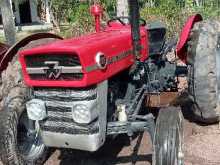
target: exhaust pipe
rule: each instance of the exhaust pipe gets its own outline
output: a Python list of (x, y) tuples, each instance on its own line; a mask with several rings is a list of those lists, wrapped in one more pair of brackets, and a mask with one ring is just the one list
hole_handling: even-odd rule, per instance
[(141, 45), (140, 40), (140, 27), (139, 22), (140, 18), (139, 5), (138, 0), (129, 0), (129, 5), (130, 17), (131, 31), (134, 53), (135, 58), (137, 61), (140, 60)]

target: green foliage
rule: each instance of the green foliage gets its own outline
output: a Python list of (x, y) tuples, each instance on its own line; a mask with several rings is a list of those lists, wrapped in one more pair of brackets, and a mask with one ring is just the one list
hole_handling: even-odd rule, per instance
[(101, 0), (101, 3), (105, 10), (109, 16), (115, 16), (116, 14), (116, 0)]
[(193, 7), (193, 5), (194, 1), (192, 0), (186, 0), (185, 4), (186, 4), (187, 7)]
[(66, 21), (66, 19), (68, 19), (70, 11), (75, 10), (77, 8), (78, 4), (79, 4), (77, 0), (62, 0), (64, 1), (56, 0), (52, 0), (50, 1), (51, 3), (51, 7), (56, 19), (59, 23), (62, 21)]
[[(198, 13), (202, 14), (205, 19), (219, 17), (220, 13), (219, 6), (220, 8), (220, 0), (139, 0), (141, 8), (141, 16), (148, 22), (156, 20), (160, 20), (166, 24), (168, 28), (168, 32), (169, 37), (176, 36), (178, 35), (187, 18), (191, 15)], [(94, 22), (92, 17), (90, 14), (89, 9), (90, 5), (96, 0), (63, 0), (64, 1), (56, 0), (52, 0), (52, 8), (54, 12), (56, 20), (60, 23), (71, 24), (68, 29), (65, 25), (64, 36), (73, 36), (80, 35), (86, 32), (94, 31)], [(116, 15), (116, 0), (97, 0), (95, 1), (101, 3), (105, 10), (104, 18), (105, 22), (109, 17)]]
[(93, 19), (89, 11), (90, 5), (87, 3), (82, 3), (81, 5), (80, 3), (77, 9), (78, 10), (73, 10), (69, 15), (68, 22), (69, 22), (74, 26), (73, 33), (75, 35), (79, 35), (85, 32), (91, 32), (93, 29)]
[(163, 22), (167, 25), (168, 29), (168, 36), (171, 37), (177, 36), (181, 30), (184, 24), (188, 17), (196, 13), (200, 13), (205, 19), (210, 19), (215, 18), (220, 16), (220, 12), (218, 4), (218, 0), (209, 0), (208, 3), (204, 3), (207, 1), (198, 0), (199, 4), (195, 4), (195, 0), (158, 0), (155, 4), (157, 5), (142, 8), (141, 12), (141, 16), (148, 21), (152, 21), (159, 20)]
[(175, 4), (177, 3), (173, 0), (168, 0), (165, 2), (166, 1), (161, 1), (160, 5), (152, 7), (144, 8), (141, 11), (141, 16), (149, 22), (152, 21), (158, 20), (165, 23), (167, 25), (169, 32), (169, 34), (170, 36), (172, 32), (175, 36), (176, 34), (176, 29), (180, 28), (180, 27), (182, 23), (180, 19), (181, 18), (181, 14), (179, 13), (180, 9), (180, 7)]
[[(90, 1), (85, 1), (81, 2), (78, 0), (66, 0), (62, 1), (58, 0), (53, 0), (52, 3), (53, 14), (54, 12), (56, 17), (57, 23), (58, 21), (60, 25), (64, 23), (65, 25), (61, 27), (61, 35), (66, 36), (64, 37), (78, 36), (87, 32), (91, 32), (94, 31), (94, 19), (91, 15), (89, 11), (90, 11), (90, 7), (91, 3)], [(116, 11), (116, 0), (99, 0), (102, 5), (105, 11), (104, 18), (104, 20), (108, 19), (110, 15), (115, 15)], [(67, 24), (69, 24), (69, 27), (67, 27)]]

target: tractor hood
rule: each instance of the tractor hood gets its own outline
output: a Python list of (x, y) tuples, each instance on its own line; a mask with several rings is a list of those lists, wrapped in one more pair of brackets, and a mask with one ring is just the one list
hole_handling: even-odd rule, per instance
[[(129, 26), (125, 26), (121, 27), (117, 26), (118, 27), (110, 27), (104, 31), (77, 38), (60, 41), (28, 50), (20, 51), (20, 60), (25, 81), (28, 86), (57, 87), (84, 87), (99, 83), (100, 82), (105, 80), (121, 71), (130, 67), (134, 62), (133, 50), (132, 46), (131, 31)], [(145, 60), (147, 57), (148, 47), (146, 30), (141, 28), (142, 56), (141, 60)]]

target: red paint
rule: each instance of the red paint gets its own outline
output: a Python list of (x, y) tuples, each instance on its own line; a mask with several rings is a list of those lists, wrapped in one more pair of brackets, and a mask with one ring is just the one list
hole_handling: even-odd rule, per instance
[(100, 5), (94, 4), (96, 5), (91, 6), (90, 10), (91, 14), (95, 17), (95, 26), (96, 32), (100, 32), (101, 30), (101, 21), (100, 20), (103, 13), (103, 9)]
[[(95, 70), (88, 73), (85, 68), (92, 65), (96, 65), (95, 59), (96, 53), (100, 52), (104, 53), (108, 59), (118, 55), (125, 51), (133, 49), (132, 48), (131, 30), (130, 26), (113, 26), (111, 27), (107, 27), (104, 31), (76, 38), (56, 42), (52, 44), (39, 47), (28, 50), (21, 51), (19, 55), (25, 82), (28, 86), (51, 87), (84, 87), (99, 83), (107, 79), (121, 71), (126, 69), (130, 67), (134, 62), (134, 57), (132, 54), (125, 58), (109, 65), (107, 67), (105, 70)], [(83, 68), (83, 73), (84, 75), (82, 80), (72, 81), (41, 81), (31, 80), (26, 70), (26, 65), (24, 59), (25, 56), (34, 56), (38, 54), (47, 54), (59, 53), (74, 54), (79, 56), (81, 64)], [(141, 60), (143, 61), (148, 58), (148, 45), (147, 41), (148, 36), (146, 30), (143, 28), (141, 28), (141, 42), (143, 47), (142, 52)]]
[(191, 16), (187, 21), (182, 30), (179, 41), (177, 45), (176, 51), (179, 58), (183, 60), (184, 61), (186, 61), (187, 51), (186, 45), (189, 37), (190, 35), (191, 30), (196, 22), (202, 21), (203, 19), (201, 15), (200, 14), (196, 14), (198, 15)]

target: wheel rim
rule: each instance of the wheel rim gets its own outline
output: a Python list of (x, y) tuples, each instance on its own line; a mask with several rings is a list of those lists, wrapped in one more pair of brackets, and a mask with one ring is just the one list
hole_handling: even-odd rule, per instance
[[(45, 146), (42, 141), (41, 137), (39, 135), (39, 131), (33, 132), (35, 133), (30, 133), (28, 123), (27, 113), (23, 113), (19, 120), (19, 123), (17, 129), (17, 142), (18, 150), (22, 157), (26, 160), (34, 160), (38, 159), (41, 155), (45, 148)], [(35, 123), (36, 128), (38, 128), (37, 124)]]

